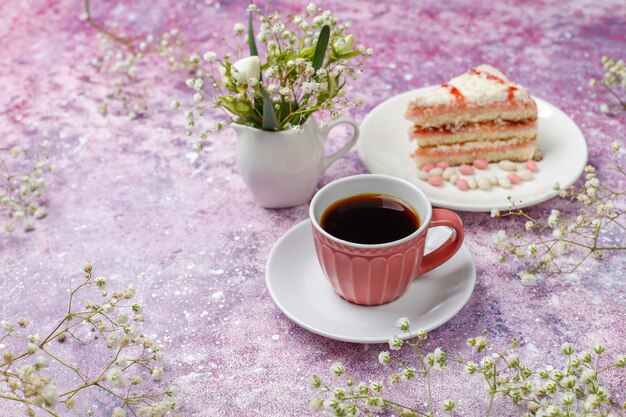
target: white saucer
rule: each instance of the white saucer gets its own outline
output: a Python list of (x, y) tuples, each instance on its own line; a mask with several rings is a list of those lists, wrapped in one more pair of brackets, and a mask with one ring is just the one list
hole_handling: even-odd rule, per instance
[[(345, 301), (334, 292), (324, 276), (315, 254), (310, 221), (306, 220), (293, 227), (276, 242), (270, 253), (266, 266), (266, 284), (275, 302), (285, 315), (297, 324), (314, 333), (337, 340), (361, 343), (384, 343), (395, 335), (408, 339), (409, 334), (401, 334), (394, 324), (399, 317), (408, 317), (415, 332), (419, 329), (431, 330), (440, 326), (457, 314), (470, 298), (476, 281), (476, 269), (468, 249), (463, 245), (447, 263), (414, 280), (405, 294), (393, 302), (384, 305), (371, 307), (361, 306)], [(449, 233), (445, 228), (433, 228), (429, 233), (427, 240), (427, 253), (446, 239)]]
[[(371, 173), (392, 175), (409, 181), (421, 189), (435, 206), (468, 211), (489, 211), (494, 208), (503, 209), (509, 208), (508, 196), (512, 197), (519, 207), (525, 207), (537, 204), (556, 196), (558, 192), (553, 189), (553, 183), (558, 182), (562, 188), (571, 186), (581, 174), (587, 162), (587, 145), (582, 133), (574, 121), (556, 107), (546, 101), (533, 97), (538, 107), (538, 147), (543, 150), (543, 159), (539, 164), (539, 170), (532, 181), (523, 182), (508, 190), (498, 187), (488, 191), (473, 190), (462, 192), (453, 185), (446, 182), (443, 186), (435, 187), (417, 178), (417, 166), (409, 155), (416, 149), (416, 144), (407, 138), (412, 123), (403, 117), (408, 103), (419, 90), (413, 90), (395, 96), (382, 103), (372, 110), (362, 122), (360, 137), (357, 144), (360, 157)], [(502, 175), (503, 171), (494, 166), (484, 173), (494, 173)]]

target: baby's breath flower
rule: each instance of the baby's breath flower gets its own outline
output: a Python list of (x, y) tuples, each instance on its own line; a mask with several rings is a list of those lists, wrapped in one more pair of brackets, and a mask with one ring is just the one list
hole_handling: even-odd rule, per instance
[(112, 417), (127, 417), (127, 411), (119, 407), (115, 407), (114, 411), (113, 412)]
[(442, 402), (442, 407), (445, 412), (452, 413), (455, 407), (455, 403), (451, 400), (450, 401), (449, 399)]
[(494, 208), (495, 209), (492, 209), (490, 214), (492, 218), (499, 217), (501, 213), (500, 212), (499, 210)]
[(379, 353), (378, 359), (379, 363), (383, 365), (388, 365), (391, 361), (391, 356), (389, 352), (387, 351), (383, 351)]
[(309, 378), (309, 384), (311, 388), (316, 389), (320, 388), (321, 384), (321, 380), (318, 376), (314, 374)]
[(115, 387), (120, 388), (124, 387), (125, 383), (125, 376), (122, 370), (116, 367), (111, 367), (106, 375), (106, 380), (111, 386)]
[(408, 318), (406, 317), (400, 317), (396, 322), (395, 326), (399, 329), (406, 332), (407, 331), (409, 331), (410, 327), (410, 322)]
[(336, 362), (331, 365), (330, 370), (331, 374), (338, 377), (342, 376), (345, 372), (345, 368), (344, 365), (340, 362)]
[(151, 371), (151, 376), (153, 380), (157, 380), (157, 381), (163, 378), (164, 374), (164, 372), (163, 368), (159, 367), (153, 367)]
[(400, 350), (403, 344), (403, 341), (397, 336), (393, 336), (388, 342), (391, 351), (392, 350)]
[(528, 286), (532, 286), (533, 285), (537, 282), (538, 278), (536, 275), (527, 270), (520, 272), (518, 275), (521, 281), (522, 285)]
[(570, 343), (564, 343), (561, 347), (561, 351), (566, 355), (570, 355), (574, 353), (574, 346)]
[(233, 27), (233, 32), (235, 35), (239, 35), (243, 34), (244, 30), (244, 25), (241, 23), (235, 23)]
[(498, 231), (494, 233), (491, 237), (492, 242), (496, 245), (499, 246), (503, 244), (506, 241), (507, 237), (506, 232), (503, 230), (498, 230)]
[(324, 402), (318, 397), (311, 397), (309, 401), (309, 405), (311, 409), (315, 412), (317, 412), (321, 411), (324, 407)]

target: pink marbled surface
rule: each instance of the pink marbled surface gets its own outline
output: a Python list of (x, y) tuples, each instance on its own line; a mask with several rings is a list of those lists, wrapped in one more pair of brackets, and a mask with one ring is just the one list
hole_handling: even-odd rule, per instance
[[(158, 334), (168, 353), (165, 364), (171, 381), (179, 385), (185, 415), (204, 416), (308, 416), (308, 375), (324, 372), (334, 360), (342, 360), (358, 378), (369, 379), (385, 375), (375, 359), (384, 345), (371, 346), (338, 342), (311, 334), (289, 321), (275, 306), (264, 285), (264, 264), (274, 240), (308, 215), (306, 206), (285, 210), (264, 210), (254, 203), (238, 175), (234, 162), (235, 133), (225, 131), (202, 159), (192, 163), (180, 120), (168, 107), (170, 99), (187, 97), (182, 77), (155, 68), (144, 73), (153, 87), (150, 94), (151, 112), (148, 118), (132, 122), (121, 116), (101, 117), (96, 108), (105, 90), (104, 80), (89, 63), (99, 48), (93, 31), (78, 20), (82, 8), (78, 1), (4, 1), (0, 3), (0, 140), (29, 144), (33, 139), (50, 139), (59, 170), (48, 192), (48, 215), (31, 234), (0, 235), (0, 318), (31, 316), (37, 324), (62, 314), (70, 280), (77, 280), (82, 262), (89, 261), (114, 283), (133, 282), (146, 309), (147, 331)], [(623, 56), (626, 45), (624, 1), (510, 1), (395, 1), (324, 2), (340, 18), (350, 20), (357, 38), (376, 50), (363, 77), (353, 87), (353, 96), (365, 99), (366, 106), (352, 114), (359, 120), (380, 101), (408, 89), (441, 81), (481, 62), (493, 63), (539, 96), (560, 107), (579, 124), (590, 146), (589, 160), (605, 179), (610, 161), (609, 144), (626, 136), (626, 115), (607, 117), (597, 110), (606, 97), (590, 94), (586, 79), (600, 73), (601, 55)], [(523, 288), (515, 277), (516, 266), (495, 264), (496, 252), (485, 244), (496, 229), (513, 230), (513, 222), (491, 220), (488, 214), (461, 213), (467, 229), (466, 242), (477, 263), (478, 283), (470, 301), (455, 318), (431, 334), (430, 346), (466, 352), (465, 339), (489, 328), (495, 341), (503, 345), (512, 337), (523, 339), (522, 358), (537, 366), (556, 361), (558, 346), (569, 340), (584, 348), (600, 340), (611, 354), (626, 350), (624, 256), (610, 256), (602, 262), (590, 261), (571, 276), (546, 276), (533, 288)], [(180, 27), (189, 43), (201, 50), (221, 48), (219, 37), (241, 19), (246, 2), (155, 1), (126, 1), (94, 2), (94, 15), (113, 18), (134, 34)], [(471, 387), (448, 372), (436, 378), (436, 398), (458, 397), (465, 416), (483, 415), (486, 406), (480, 382)], [(321, 177), (321, 185), (343, 176), (366, 172), (354, 150)], [(619, 402), (625, 401), (624, 379), (611, 378)], [(0, 416), (18, 415), (19, 407), (0, 401)], [(299, 2), (275, 1), (278, 10), (299, 10)], [(495, 408), (500, 415), (512, 415), (515, 409), (500, 401)], [(561, 204), (552, 200), (533, 209), (535, 215)]]

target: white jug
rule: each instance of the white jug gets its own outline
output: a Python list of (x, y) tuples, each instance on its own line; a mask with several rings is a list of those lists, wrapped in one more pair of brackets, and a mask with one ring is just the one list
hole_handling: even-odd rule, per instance
[[(306, 203), (314, 193), (320, 177), (329, 166), (346, 153), (355, 145), (359, 135), (359, 127), (355, 120), (347, 116), (343, 116), (328, 122), (329, 123), (321, 129), (311, 117), (302, 125), (302, 131), (297, 132), (293, 130), (273, 132), (233, 123), (232, 126), (238, 134), (237, 145), (237, 163), (241, 176), (257, 202), (264, 208), (281, 208), (290, 207)], [(354, 130), (352, 136), (344, 146), (329, 156), (324, 155), (324, 145), (329, 132), (333, 127), (342, 123), (350, 124)]]

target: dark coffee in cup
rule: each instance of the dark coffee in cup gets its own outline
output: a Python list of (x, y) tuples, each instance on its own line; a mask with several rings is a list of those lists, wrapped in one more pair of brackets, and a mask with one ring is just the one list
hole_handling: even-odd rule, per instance
[(420, 226), (420, 220), (416, 211), (400, 199), (388, 195), (376, 193), (365, 193), (347, 197), (332, 204), (325, 210), (321, 217), (320, 225), (326, 232), (339, 239), (353, 243), (366, 244), (382, 244), (399, 240), (414, 233)]

